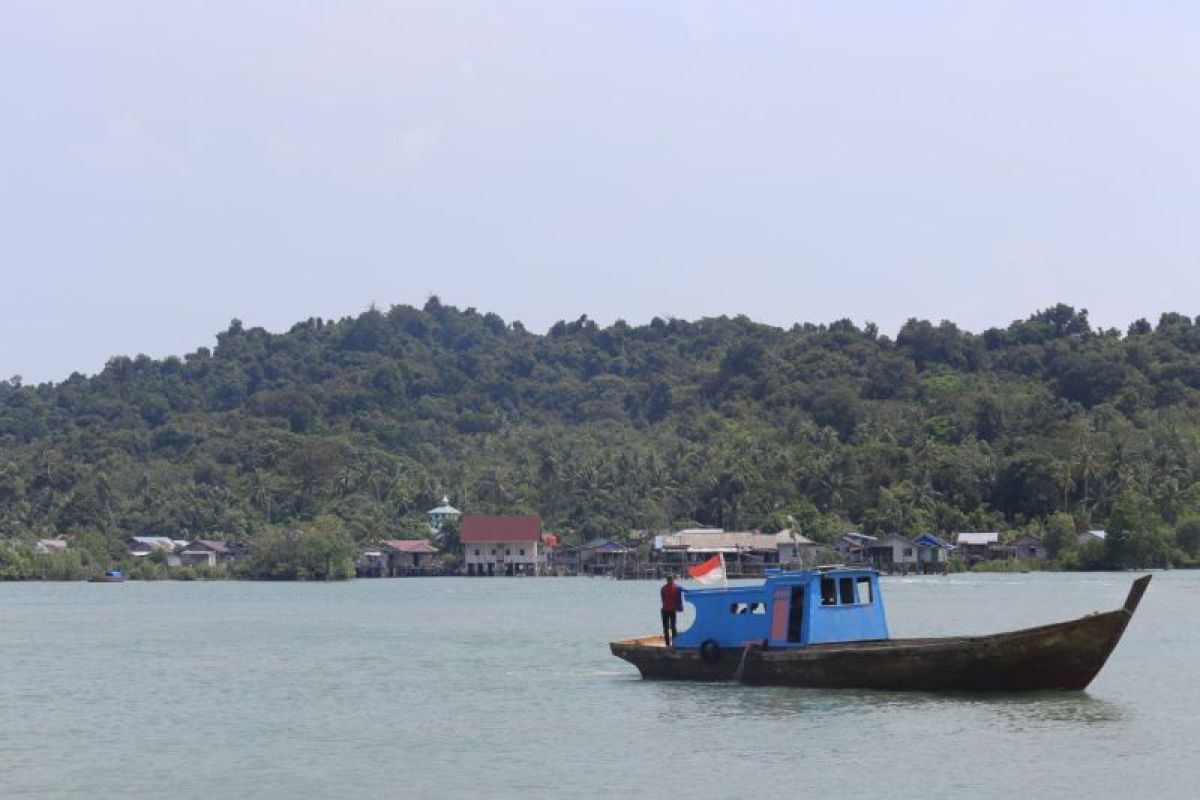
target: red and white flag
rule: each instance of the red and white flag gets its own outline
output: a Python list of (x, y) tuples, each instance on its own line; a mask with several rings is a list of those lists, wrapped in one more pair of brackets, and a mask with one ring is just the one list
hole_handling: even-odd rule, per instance
[(688, 568), (688, 575), (700, 583), (708, 585), (721, 584), (726, 586), (726, 572), (723, 554), (718, 554), (699, 564)]

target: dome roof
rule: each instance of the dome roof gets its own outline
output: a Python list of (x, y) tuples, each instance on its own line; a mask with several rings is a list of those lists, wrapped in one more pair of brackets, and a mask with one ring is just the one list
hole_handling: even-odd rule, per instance
[(427, 512), (429, 515), (461, 515), (460, 511), (449, 504), (448, 496), (443, 496), (442, 500), (442, 504), (438, 507)]

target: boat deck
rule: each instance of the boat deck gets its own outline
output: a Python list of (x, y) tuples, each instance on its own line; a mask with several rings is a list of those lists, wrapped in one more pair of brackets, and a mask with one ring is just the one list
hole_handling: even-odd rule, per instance
[[(901, 648), (941, 645), (959, 642), (967, 643), (980, 638), (987, 638), (987, 635), (974, 637), (969, 636), (955, 637), (895, 639), (864, 641), (809, 644), (788, 649), (802, 649), (806, 651), (834, 651), (851, 648), (855, 650)], [(615, 643), (622, 645), (633, 645), (645, 647), (666, 649), (665, 639), (660, 635), (638, 637), (622, 640)], [(759, 646), (758, 641), (747, 645)], [(695, 648), (678, 648), (682, 649), (697, 649)]]

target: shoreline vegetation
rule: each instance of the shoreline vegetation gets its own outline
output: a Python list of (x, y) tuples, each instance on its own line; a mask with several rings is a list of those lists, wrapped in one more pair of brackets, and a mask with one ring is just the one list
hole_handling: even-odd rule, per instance
[[(472, 514), (539, 514), (560, 541), (571, 546), (599, 538), (635, 542), (647, 532), (699, 527), (772, 532), (790, 528), (823, 545), (847, 530), (874, 535), (994, 531), (1039, 537), (1058, 569), (1122, 569), (1200, 564), (1200, 321), (1174, 312), (1124, 329), (1093, 329), (1086, 312), (1061, 304), (977, 335), (946, 321), (909, 320), (894, 338), (848, 320), (777, 328), (741, 316), (601, 326), (584, 316), (538, 335), (489, 313), (446, 306), (433, 296), (422, 308), (396, 306), (334, 321), (312, 318), (278, 335), (234, 320), (215, 343), (180, 358), (114, 357), (99, 374), (30, 387), (17, 376), (0, 383), (0, 578), (85, 577), (119, 566), (133, 578), (175, 575), (147, 556), (131, 561), (123, 542), (133, 534), (237, 542), (249, 551), (232, 576), (282, 580), (350, 578), (357, 544), (401, 536), (430, 538), (424, 513), (447, 493)], [(30, 552), (37, 540), (69, 537), (65, 555)], [(1107, 529), (1106, 541), (1075, 547), (1078, 532)], [(452, 533), (432, 543), (451, 555), (460, 547)], [(213, 577), (192, 567), (184, 579)]]
[[(330, 573), (297, 571), (289, 574), (262, 574), (249, 567), (237, 565), (195, 565), (170, 567), (160, 561), (144, 558), (123, 562), (108, 562), (102, 567), (98, 564), (81, 564), (76, 560), (57, 559), (51, 555), (28, 574), (0, 574), (0, 582), (84, 582), (102, 577), (108, 569), (119, 569), (126, 580), (137, 581), (300, 581), (389, 580), (385, 578), (355, 577), (353, 569)], [(914, 571), (885, 572), (886, 577), (926, 577), (933, 579), (950, 574), (985, 573), (1080, 572), (1055, 562), (1032, 559), (999, 559), (981, 562), (968, 569), (961, 561), (951, 562), (946, 572), (925, 574)], [(426, 578), (465, 577), (461, 572), (430, 573)], [(571, 573), (566, 575), (548, 575), (540, 577), (590, 577), (582, 573)], [(1192, 564), (1168, 568), (1188, 570), (1200, 569), (1200, 565)], [(639, 578), (654, 583), (662, 582), (657, 578)], [(1147, 568), (1134, 568), (1127, 571), (1140, 571)], [(635, 577), (622, 580), (640, 580)]]

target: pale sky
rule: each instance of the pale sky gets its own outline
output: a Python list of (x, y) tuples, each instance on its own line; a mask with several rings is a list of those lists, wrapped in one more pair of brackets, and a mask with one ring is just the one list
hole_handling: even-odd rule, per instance
[(0, 0), (0, 379), (19, 373), (30, 383), (95, 372), (114, 354), (165, 356), (211, 345), (232, 317), (279, 332), (310, 316), (335, 318), (437, 295), (446, 303), (493, 312), (538, 331), (585, 313), (600, 323), (740, 314), (778, 326), (850, 318), (893, 335), (906, 318), (948, 319), (977, 332), (1060, 302), (1090, 309), (1093, 324), (1124, 328), (1135, 318), (1200, 309), (1200, 5), (1181, 2), (590, 2), (339, 2), (223, 0)]

